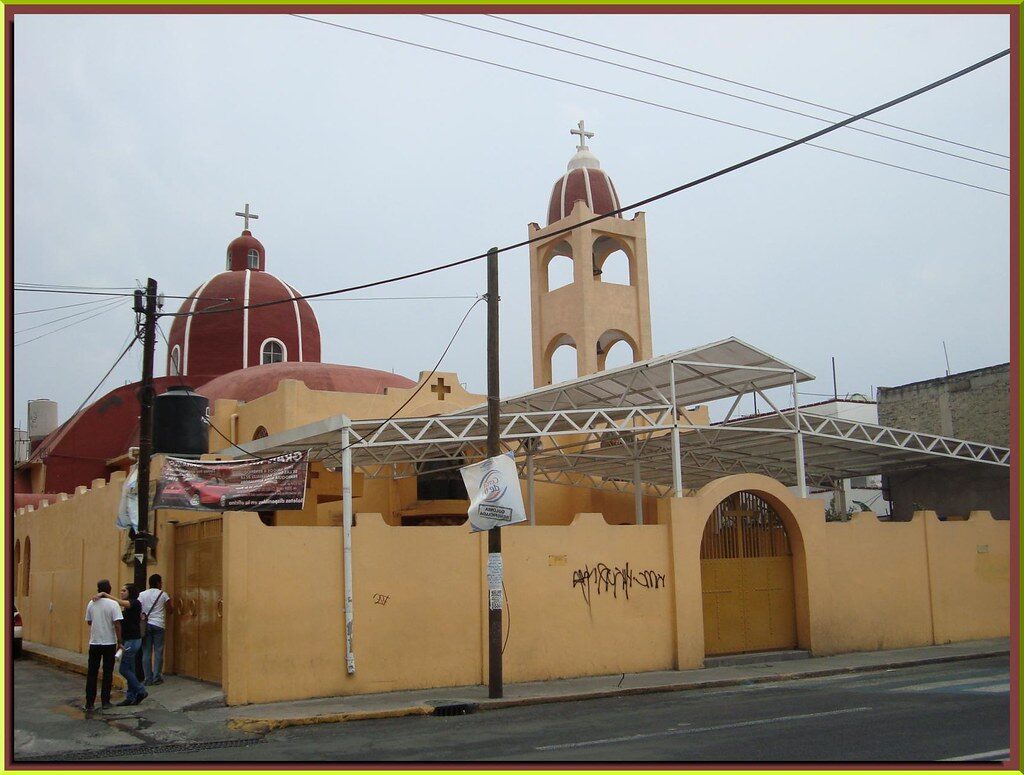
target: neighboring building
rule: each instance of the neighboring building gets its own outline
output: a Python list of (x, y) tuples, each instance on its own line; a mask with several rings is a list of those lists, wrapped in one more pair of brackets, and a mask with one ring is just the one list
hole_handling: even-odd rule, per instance
[[(880, 475), (866, 475), (839, 480), (833, 488), (810, 487), (809, 496), (828, 502), (826, 513), (829, 519), (845, 519), (848, 514), (869, 510), (880, 516), (887, 516), (889, 508), (882, 495)], [(832, 417), (875, 425), (879, 424), (877, 403), (858, 394), (853, 396), (814, 403), (801, 406), (801, 412), (823, 416)]]
[[(1010, 419), (1009, 404), (1010, 386), (1009, 363), (893, 387), (877, 388), (879, 422), (883, 425), (1001, 446), (1009, 446)], [(937, 463), (914, 470), (888, 474), (883, 481), (894, 519), (908, 520), (915, 510), (933, 510), (943, 518), (968, 516), (971, 510), (986, 509), (998, 519), (1008, 519), (1010, 515), (1009, 486), (1009, 469), (994, 469), (986, 465), (959, 466), (954, 470)]]

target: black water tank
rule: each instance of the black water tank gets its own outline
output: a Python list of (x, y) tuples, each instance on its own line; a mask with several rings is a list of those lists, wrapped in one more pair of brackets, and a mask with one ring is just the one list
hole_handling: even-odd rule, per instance
[(208, 427), (204, 421), (209, 409), (209, 400), (182, 386), (172, 387), (154, 399), (153, 420), (153, 442), (154, 452), (161, 452), (183, 455), (200, 455), (208, 452)]

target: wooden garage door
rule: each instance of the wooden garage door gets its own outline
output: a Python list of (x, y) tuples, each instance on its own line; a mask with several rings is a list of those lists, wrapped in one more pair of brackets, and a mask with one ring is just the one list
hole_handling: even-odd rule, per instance
[(706, 525), (701, 544), (701, 564), (705, 642), (705, 653), (710, 655), (795, 648), (796, 638), (792, 554), (788, 535), (778, 515), (767, 502), (752, 493), (742, 492), (734, 495), (719, 504)]

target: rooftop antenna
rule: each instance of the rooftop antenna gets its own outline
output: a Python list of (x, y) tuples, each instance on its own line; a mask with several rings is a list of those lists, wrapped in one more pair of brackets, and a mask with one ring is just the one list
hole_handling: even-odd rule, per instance
[(942, 340), (942, 344), (945, 357), (946, 367), (946, 371), (945, 373), (947, 377), (950, 376), (950, 366), (949, 362), (948, 353), (946, 346), (945, 340)]
[(833, 381), (834, 395), (834, 400), (838, 400), (837, 383), (836, 372), (835, 357), (832, 355), (831, 360)]

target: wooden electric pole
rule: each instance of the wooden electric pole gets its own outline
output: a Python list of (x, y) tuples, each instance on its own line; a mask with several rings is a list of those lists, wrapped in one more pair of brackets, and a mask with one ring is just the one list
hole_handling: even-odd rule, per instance
[[(487, 255), (487, 414), (488, 421), (487, 454), (491, 459), (500, 454), (499, 421), (500, 410), (499, 403), (500, 384), (499, 365), (499, 330), (498, 257), (497, 248), (491, 248)], [(501, 642), (502, 638), (502, 592), (500, 585), (496, 595), (491, 591), (489, 578), (488, 613), (489, 652), (488, 667), (488, 698), (501, 698), (503, 694)], [(500, 527), (494, 527), (488, 530), (488, 572), (496, 566), (500, 583), (501, 565), (501, 538)]]
[(139, 448), (137, 475), (138, 515), (138, 527), (135, 537), (135, 555), (134, 584), (139, 592), (147, 588), (147, 565), (150, 540), (148, 519), (150, 504), (150, 465), (152, 452), (154, 386), (153, 379), (157, 308), (157, 282), (149, 277), (145, 291), (135, 291), (135, 312), (143, 316), (143, 330), (142, 334), (143, 354), (142, 377), (138, 393), (140, 407)]

